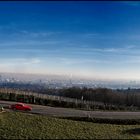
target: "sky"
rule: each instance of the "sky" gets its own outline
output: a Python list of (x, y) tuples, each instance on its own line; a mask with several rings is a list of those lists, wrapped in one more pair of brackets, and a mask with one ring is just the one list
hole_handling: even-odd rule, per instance
[(140, 2), (124, 1), (109, 2), (85, 1), (65, 1), (44, 1), (40, 2), (34, 1), (29, 2), (25, 1), (17, 2), (19, 1), (7, 2), (1, 1), (0, 4), (0, 72), (28, 73), (49, 74), (54, 74), (76, 76), (74, 75), (90, 78), (121, 79), (140, 79)]

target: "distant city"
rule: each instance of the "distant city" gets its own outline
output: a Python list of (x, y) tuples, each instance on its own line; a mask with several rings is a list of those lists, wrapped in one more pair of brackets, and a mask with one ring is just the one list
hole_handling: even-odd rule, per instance
[(119, 89), (136, 88), (140, 88), (140, 81), (131, 80), (129, 81), (119, 81), (107, 80), (87, 79), (75, 77), (70, 76), (56, 75), (42, 75), (28, 74), (24, 74), (6, 73), (0, 73), (0, 85), (6, 84), (10, 83), (9, 84), (15, 83), (16, 84), (28, 84), (32, 85), (37, 84), (41, 86), (43, 86), (47, 88), (51, 88), (58, 89), (62, 88), (77, 87), (83, 88), (84, 87), (91, 88), (106, 87), (104, 88)]

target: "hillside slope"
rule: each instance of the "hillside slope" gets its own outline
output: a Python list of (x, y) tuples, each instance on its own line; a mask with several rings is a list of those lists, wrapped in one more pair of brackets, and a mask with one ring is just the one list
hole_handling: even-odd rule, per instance
[(0, 114), (0, 139), (4, 138), (9, 139), (36, 139), (34, 138), (41, 139), (58, 139), (56, 138), (63, 139), (71, 139), (69, 138), (77, 139), (81, 138), (82, 139), (94, 139), (92, 138), (101, 139), (116, 139), (129, 138), (131, 139), (138, 138), (140, 135), (136, 135), (128, 133), (129, 131), (130, 130), (135, 129), (140, 127), (140, 125), (121, 125), (101, 124), (89, 122), (75, 121), (63, 119), (54, 118), (38, 115), (27, 114), (18, 112), (6, 112)]

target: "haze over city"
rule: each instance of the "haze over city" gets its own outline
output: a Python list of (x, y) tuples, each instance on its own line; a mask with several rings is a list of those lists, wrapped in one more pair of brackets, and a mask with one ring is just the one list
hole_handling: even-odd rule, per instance
[(20, 2), (14, 1), (16, 2), (1, 2), (0, 5), (0, 66), (0, 72), (20, 73), (43, 74), (53, 74), (75, 76), (82, 76), (87, 78), (106, 79), (121, 79), (140, 80), (140, 27), (139, 29), (140, 21), (140, 3), (138, 2), (89, 2), (78, 2), (72, 1), (66, 2), (62, 1), (60, 2), (52, 1), (44, 2), (46, 1), (38, 2)]

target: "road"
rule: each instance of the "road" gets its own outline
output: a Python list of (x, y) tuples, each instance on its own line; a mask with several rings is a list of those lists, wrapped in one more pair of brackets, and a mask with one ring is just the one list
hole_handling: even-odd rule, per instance
[[(140, 112), (121, 112), (113, 111), (115, 112), (111, 111), (87, 111), (74, 109), (66, 108), (54, 107), (38, 105), (28, 104), (26, 105), (30, 105), (32, 107), (32, 111), (30, 113), (42, 114), (45, 115), (49, 116), (66, 117), (85, 117), (102, 118), (119, 119), (140, 119)], [(5, 106), (3, 107), (8, 106), (9, 106), (9, 105), (17, 103), (17, 102), (4, 101), (0, 101), (0, 105)], [(11, 111), (9, 108), (7, 111)]]

